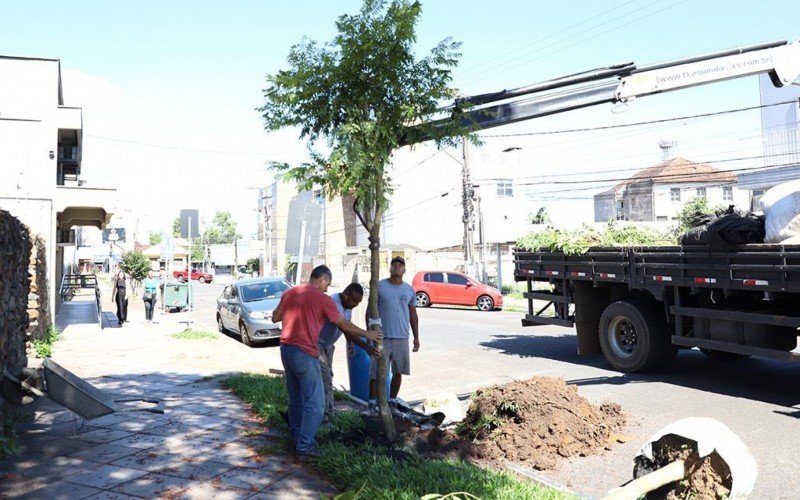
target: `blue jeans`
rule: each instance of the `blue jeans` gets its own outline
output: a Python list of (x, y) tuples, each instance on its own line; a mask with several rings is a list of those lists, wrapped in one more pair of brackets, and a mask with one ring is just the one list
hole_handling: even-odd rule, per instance
[(282, 362), (284, 367), (289, 399), (289, 406), (288, 411), (291, 435), (295, 441), (297, 451), (301, 453), (313, 453), (317, 452), (315, 436), (324, 416), (324, 393), (319, 360), (313, 357), (294, 345), (281, 345), (280, 349)]

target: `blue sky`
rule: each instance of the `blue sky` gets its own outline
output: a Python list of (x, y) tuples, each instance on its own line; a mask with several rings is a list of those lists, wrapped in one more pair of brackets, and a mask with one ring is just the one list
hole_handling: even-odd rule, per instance
[[(246, 188), (262, 185), (269, 179), (263, 163), (269, 159), (298, 160), (305, 152), (292, 131), (267, 135), (254, 108), (260, 104), (264, 75), (282, 68), (290, 46), (304, 36), (323, 41), (331, 39), (337, 15), (358, 10), (359, 1), (251, 2), (166, 1), (111, 2), (89, 1), (0, 1), (0, 54), (61, 58), (67, 104), (84, 106), (85, 175), (96, 184), (119, 184), (122, 203), (136, 204), (143, 192), (156, 201), (148, 204), (155, 228), (166, 227), (178, 209), (198, 207), (210, 216), (217, 208), (231, 208), (247, 229), (255, 225), (255, 192)], [(781, 38), (800, 37), (800, 3), (788, 1), (652, 0), (576, 1), (425, 1), (419, 29), (419, 47), (425, 51), (447, 35), (462, 42), (462, 60), (452, 84), (468, 94), (511, 88), (621, 61), (654, 62)], [(611, 114), (608, 109), (593, 109), (524, 123), (492, 132), (531, 131), (622, 123), (757, 105), (759, 100), (755, 77), (639, 100), (624, 114)], [(712, 124), (724, 135), (725, 127), (744, 131), (758, 128), (758, 113), (753, 112)], [(624, 151), (637, 134), (617, 134), (613, 148)], [(710, 133), (708, 121), (703, 128), (672, 133), (692, 137)], [(592, 142), (585, 137), (566, 139), (570, 150)], [(487, 140), (485, 148), (508, 146), (498, 140)], [(540, 141), (531, 139), (531, 145), (547, 149)]]

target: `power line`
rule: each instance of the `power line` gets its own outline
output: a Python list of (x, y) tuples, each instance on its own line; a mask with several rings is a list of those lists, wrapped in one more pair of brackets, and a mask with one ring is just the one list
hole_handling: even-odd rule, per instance
[[(777, 154), (757, 155), (751, 156), (698, 161), (692, 163), (709, 165), (710, 164), (725, 163), (779, 157), (792, 155), (798, 153), (779, 153)], [(630, 179), (630, 177), (625, 178), (621, 178), (597, 180), (598, 179), (581, 179), (570, 181), (545, 181), (539, 180), (535, 182), (515, 182), (515, 186), (554, 184), (567, 184), (624, 181)], [(556, 174), (542, 177), (561, 177), (592, 174), (600, 173), (596, 171), (585, 171), (579, 172)], [(505, 180), (508, 178), (481, 178), (474, 181), (490, 181)], [(633, 170), (629, 168), (628, 169), (608, 170), (604, 170), (603, 173), (620, 172)], [(537, 176), (525, 176), (521, 179), (541, 179)], [(734, 170), (719, 170), (720, 174)], [(639, 172), (653, 167), (647, 167), (644, 169), (638, 168)], [(749, 168), (760, 168), (758, 167), (746, 167)], [(657, 176), (653, 178), (661, 178)]]
[[(662, 12), (683, 3), (689, 0), (681, 0), (658, 10), (657, 10), (636, 18), (628, 22), (621, 24), (610, 29), (583, 39), (534, 58), (525, 60), (524, 63), (530, 63), (552, 55), (556, 53), (588, 41), (626, 26), (634, 23), (651, 16)], [(516, 68), (519, 64), (512, 67), (495, 71), (492, 76), (504, 73)], [(487, 78), (474, 79), (474, 77), (466, 79), (466, 83), (484, 80)], [(650, 6), (661, 0), (658, 0), (647, 5), (645, 7), (638, 9), (634, 12)], [(557, 44), (548, 44), (545, 48)]]
[[(605, 186), (595, 186), (567, 188), (562, 188), (551, 190), (538, 191), (534, 193), (529, 194), (533, 196), (540, 194), (572, 192), (600, 189), (613, 186), (614, 184), (629, 179), (610, 179), (604, 181), (609, 185)], [(784, 163), (773, 164), (757, 167), (745, 167), (723, 171), (721, 173), (730, 172), (758, 172), (772, 170), (785, 167), (794, 166), (798, 166), (798, 162), (788, 162)], [(673, 174), (662, 176), (652, 177), (659, 180), (673, 178), (686, 177), (700, 179), (708, 174), (706, 171), (701, 173)], [(528, 185), (536, 185), (532, 183)]]
[(270, 153), (235, 151), (197, 149), (143, 142), (117, 138), (87, 134), (83, 134), (87, 137), (108, 141), (167, 150), (197, 153), (219, 154), (234, 155), (267, 156), (270, 154), (275, 154), (274, 152)]
[(533, 136), (562, 134), (593, 131), (615, 129), (633, 127), (645, 125), (704, 118), (736, 113), (793, 103), (797, 100), (790, 100), (777, 103), (725, 110), (714, 112), (690, 115), (654, 120), (636, 122), (604, 126), (547, 131), (507, 134), (492, 134), (480, 135), (481, 138), (497, 138), (510, 137)]
[[(637, 1), (638, 0), (630, 0), (617, 6), (585, 19), (579, 22), (555, 32), (538, 39), (532, 42), (507, 52), (506, 54), (497, 58), (488, 59), (465, 70), (466, 75), (473, 73), (478, 74), (483, 74), (483, 70), (476, 72), (476, 70), (492, 63), (496, 63), (499, 59), (503, 59), (510, 55), (525, 49), (536, 45), (555, 36), (573, 29), (595, 19), (602, 17), (607, 14)], [(495, 64), (488, 69), (491, 69), (498, 66)]]

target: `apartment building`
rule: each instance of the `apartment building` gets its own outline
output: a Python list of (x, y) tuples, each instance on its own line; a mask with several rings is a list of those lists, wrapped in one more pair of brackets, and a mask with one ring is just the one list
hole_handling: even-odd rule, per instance
[(82, 109), (65, 105), (62, 83), (60, 61), (56, 59), (8, 56), (0, 55), (0, 208), (6, 210), (30, 227), (33, 232), (43, 237), (47, 243), (48, 281), (50, 285), (51, 311), (57, 310), (56, 296), (65, 267), (64, 246), (74, 245), (74, 228), (84, 226), (105, 227), (114, 212), (115, 189), (90, 187), (81, 176), (82, 140)]

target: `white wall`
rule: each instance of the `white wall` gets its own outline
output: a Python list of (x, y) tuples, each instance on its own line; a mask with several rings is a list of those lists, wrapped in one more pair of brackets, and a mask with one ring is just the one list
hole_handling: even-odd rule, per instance
[[(47, 253), (48, 279), (53, 288), (57, 282), (55, 235), (55, 214), (53, 210), (53, 200), (56, 190), (59, 69), (57, 61), (43, 60), (21, 60), (0, 58), (0, 118), (0, 177), (0, 208), (8, 211), (45, 239), (48, 249)], [(51, 311), (55, 306), (55, 293), (50, 289)], [(49, 158), (51, 150), (54, 155), (54, 159)]]
[[(678, 214), (685, 203), (697, 197), (697, 188), (704, 187), (702, 184), (681, 184), (677, 185), (656, 185), (654, 188), (655, 217), (666, 217), (670, 221), (677, 217)], [(706, 185), (706, 198), (711, 206), (732, 204), (741, 209), (749, 209), (749, 191), (732, 186), (733, 201), (723, 200), (723, 187), (716, 185)], [(671, 188), (676, 188), (681, 189), (681, 197), (680, 201), (673, 202), (671, 199)]]

